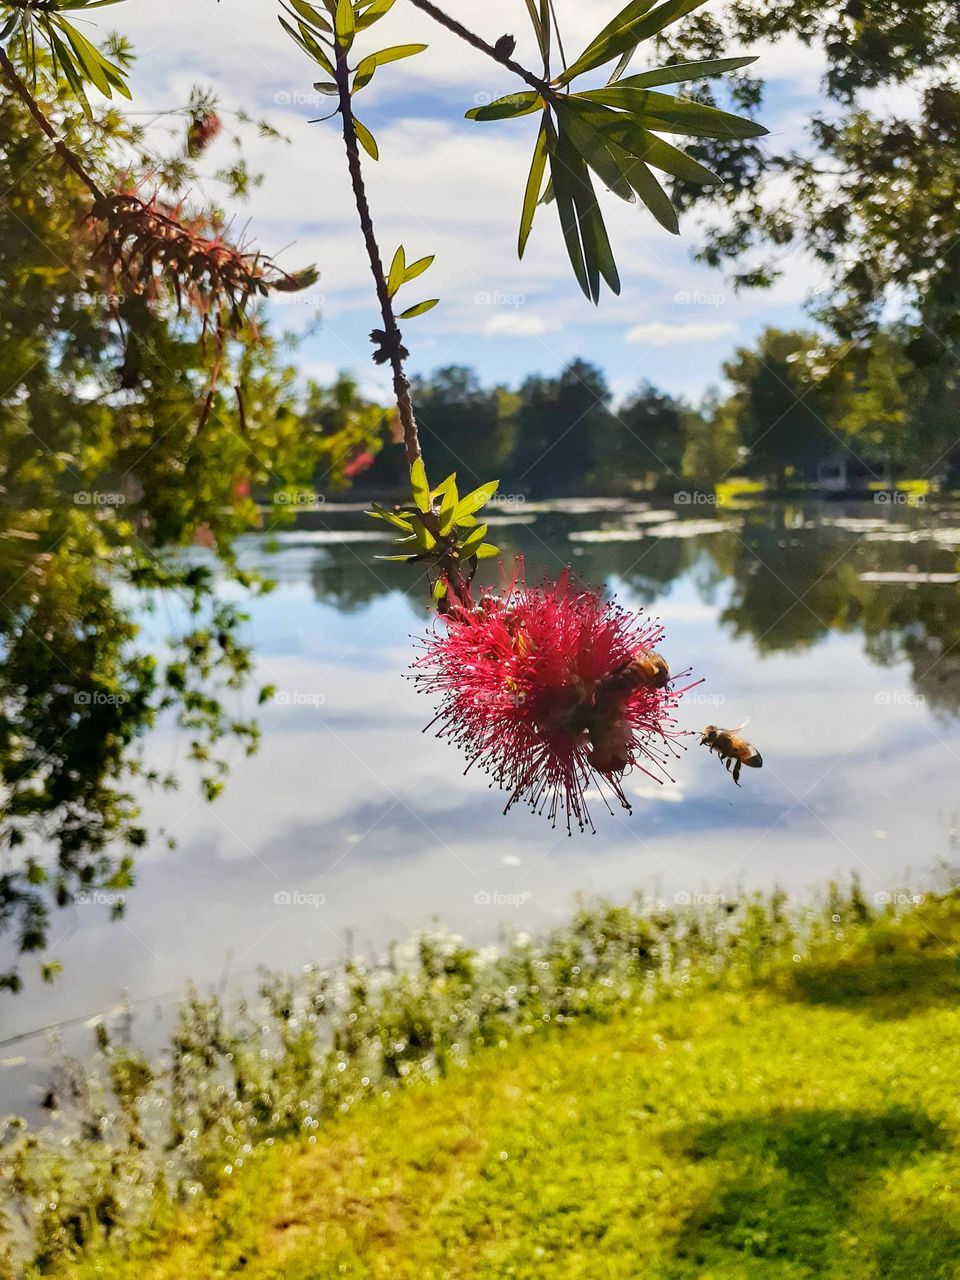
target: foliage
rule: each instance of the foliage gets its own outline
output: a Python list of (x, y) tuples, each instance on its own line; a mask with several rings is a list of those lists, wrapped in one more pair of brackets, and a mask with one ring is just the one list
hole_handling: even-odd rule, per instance
[[(719, 208), (701, 257), (713, 266), (727, 262), (741, 286), (770, 286), (792, 253), (803, 251), (818, 260), (829, 275), (830, 289), (812, 304), (841, 339), (867, 339), (889, 315), (891, 300), (909, 324), (909, 357), (918, 367), (935, 366), (956, 396), (955, 351), (960, 332), (957, 256), (950, 251), (960, 231), (956, 154), (960, 125), (960, 95), (955, 68), (960, 49), (960, 20), (952, 0), (895, 0), (877, 5), (837, 0), (826, 5), (807, 0), (734, 0), (694, 17), (665, 44), (672, 57), (710, 57), (733, 42), (796, 40), (823, 51), (825, 107), (811, 118), (804, 147), (761, 152), (704, 142), (697, 154), (725, 180), (706, 194)], [(741, 81), (740, 104), (755, 110), (762, 101), (762, 82)], [(673, 193), (682, 205), (701, 195), (698, 188)]]
[[(219, 997), (191, 996), (181, 1010), (167, 1063), (154, 1065), (101, 1037), (101, 1069), (81, 1091), (79, 1128), (53, 1151), (44, 1137), (10, 1129), (2, 1151), (9, 1218), (31, 1207), (27, 1274), (200, 1274), (212, 1263), (257, 1274), (369, 1273), (371, 1237), (400, 1274), (480, 1274), (500, 1263), (530, 1276), (605, 1257), (618, 1275), (657, 1274), (680, 1280), (714, 1266), (720, 1275), (767, 1275), (771, 1257), (786, 1261), (793, 1275), (860, 1274), (938, 1275), (932, 1264), (956, 1246), (951, 1232), (888, 1230), (889, 1202), (910, 1190), (913, 1215), (942, 1217), (954, 1099), (945, 1093), (958, 977), (952, 955), (960, 934), (957, 891), (920, 900), (901, 893), (871, 904), (855, 882), (848, 892), (831, 885), (816, 907), (791, 906), (782, 895), (710, 898), (706, 903), (583, 904), (569, 925), (538, 941), (518, 936), (494, 951), (474, 952), (456, 938), (431, 932), (392, 952), (385, 971), (355, 962), (338, 971), (264, 976), (259, 1007), (230, 1012)], [(602, 1167), (596, 1195), (582, 1199), (582, 1177)], [(467, 1232), (475, 1248), (453, 1247)]]
[[(756, 61), (750, 57), (715, 59), (708, 63), (669, 66), (625, 77), (626, 68), (639, 46), (702, 4), (704, 0), (664, 0), (659, 5), (633, 0), (591, 41), (576, 60), (553, 76), (551, 66), (556, 17), (549, 0), (527, 5), (543, 59), (543, 74), (532, 91), (515, 93), (466, 112), (470, 120), (496, 120), (537, 113), (541, 118), (524, 196), (518, 251), (523, 255), (538, 203), (555, 202), (570, 262), (583, 293), (598, 303), (602, 279), (614, 294), (620, 293), (620, 280), (591, 177), (591, 169), (605, 187), (630, 204), (639, 200), (666, 230), (679, 234), (677, 213), (652, 168), (692, 183), (710, 186), (720, 181), (716, 175), (658, 135), (746, 139), (765, 135), (763, 126), (690, 99), (659, 92), (657, 86), (687, 83), (737, 69)], [(616, 60), (616, 64), (604, 88), (571, 90), (572, 83)]]
[[(587, 46), (574, 62), (553, 73), (554, 47), (562, 45), (551, 0), (530, 0), (527, 7), (542, 59), (542, 72), (534, 75), (510, 59), (516, 41), (508, 39), (505, 46), (490, 46), (431, 4), (418, 6), (502, 63), (532, 87), (467, 111), (468, 119), (496, 122), (537, 113), (539, 126), (523, 200), (518, 249), (522, 258), (538, 204), (555, 201), (571, 266), (584, 294), (597, 303), (602, 279), (615, 294), (620, 292), (620, 281), (590, 172), (626, 202), (642, 202), (668, 231), (678, 233), (677, 216), (652, 167), (695, 183), (714, 184), (719, 178), (658, 135), (749, 139), (767, 132), (761, 125), (691, 100), (659, 92), (658, 87), (719, 75), (754, 62), (750, 57), (719, 59), (687, 67), (673, 66), (624, 78), (625, 67), (638, 47), (701, 5), (705, 0), (665, 0), (653, 6), (645, 0), (632, 0)], [(292, 39), (331, 79), (315, 83), (315, 89), (341, 98), (338, 110), (345, 113), (338, 75), (349, 82), (350, 99), (368, 85), (381, 65), (422, 52), (426, 46), (410, 43), (363, 55), (352, 68), (344, 63), (357, 38), (389, 11), (393, 0), (326, 0), (319, 6), (292, 0), (279, 20)], [(388, 278), (390, 295), (433, 260), (425, 257), (407, 269), (402, 245), (393, 259)], [(572, 83), (618, 60), (605, 88), (571, 90)], [(359, 143), (373, 160), (380, 158), (377, 143), (366, 127), (353, 116)], [(434, 298), (407, 308), (398, 318), (413, 318), (437, 304)]]
[[(0, 883), (0, 928), (14, 930), (22, 950), (39, 955), (45, 948), (49, 906), (98, 887), (125, 888), (133, 875), (133, 854), (149, 840), (133, 793), (135, 785), (174, 783), (144, 764), (140, 739), (163, 713), (178, 718), (208, 799), (222, 789), (225, 766), (215, 744), (230, 734), (252, 749), (257, 739), (255, 724), (227, 706), (251, 672), (241, 605), (215, 598), (215, 565), (175, 550), (199, 542), (232, 564), (232, 540), (261, 521), (253, 490), (285, 481), (310, 483), (319, 452), (301, 432), (293, 371), (283, 360), (283, 346), (252, 315), (221, 350), (205, 333), (208, 316), (192, 307), (179, 311), (155, 291), (117, 293), (119, 283), (94, 252), (103, 229), (92, 219), (89, 187), (33, 127), (20, 95), (0, 93), (0, 183), (5, 193), (0, 219), (0, 360), (6, 376), (0, 403), (0, 646), (0, 782), (3, 792), (0, 833), (5, 860)], [(119, 156), (167, 198), (166, 166), (148, 152), (141, 131), (110, 109), (93, 117), (42, 93), (38, 99), (68, 145), (83, 151), (89, 173), (110, 188)], [(163, 656), (146, 655), (136, 614), (152, 610), (168, 614), (172, 632)], [(190, 115), (181, 152), (168, 160), (172, 185), (189, 182)], [(232, 569), (241, 586), (260, 591), (266, 585)], [(15, 968), (0, 976), (0, 985), (16, 988), (20, 978)], [(56, 972), (51, 957), (44, 957), (45, 975)]]
[(383, 446), (388, 429), (386, 411), (359, 394), (355, 379), (342, 371), (331, 387), (325, 387), (312, 380), (308, 383), (304, 406), (299, 421), (305, 453), (316, 458), (314, 482), (319, 492), (342, 492), (371, 468)]

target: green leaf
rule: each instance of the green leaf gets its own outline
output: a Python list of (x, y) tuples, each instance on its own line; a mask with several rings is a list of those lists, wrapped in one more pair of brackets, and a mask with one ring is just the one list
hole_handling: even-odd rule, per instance
[(668, 65), (619, 80), (620, 85), (641, 88), (667, 84), (680, 83), (709, 78), (750, 65), (758, 60), (756, 56), (744, 56), (722, 59), (715, 59)]
[(491, 121), (522, 116), (542, 108), (543, 100), (536, 91), (523, 91), (504, 96), (488, 104), (468, 110), (465, 114), (465, 118), (480, 121)]
[(494, 544), (488, 543), (482, 543), (474, 553), (478, 560), (495, 557), (500, 554), (500, 548)]
[(579, 285), (587, 298), (592, 300), (593, 296), (584, 259), (577, 214), (566, 164), (558, 155), (559, 139), (551, 120), (546, 117), (547, 137), (552, 192), (556, 203), (562, 232), (569, 258)]
[(373, 509), (367, 513), (370, 518), (379, 519), (406, 533), (412, 533), (413, 527), (413, 522), (397, 513), (386, 510), (379, 503), (372, 503)]
[(355, 23), (357, 29), (365, 29), (384, 16), (394, 4), (396, 0), (375, 0), (356, 18)]
[(604, 137), (591, 122), (589, 107), (572, 97), (564, 100), (563, 105), (557, 104), (558, 121), (566, 131), (570, 141), (586, 162), (597, 174), (607, 187), (622, 199), (632, 203), (636, 197), (630, 184), (622, 172), (615, 154)]
[(459, 499), (458, 489), (454, 477), (450, 477), (445, 483), (440, 510), (438, 516), (438, 526), (440, 534), (444, 536), (449, 533), (454, 524), (454, 518)]
[(355, 18), (351, 0), (337, 0), (335, 19), (335, 26), (337, 42), (345, 49), (349, 49), (353, 41), (355, 30)]
[(303, 0), (288, 0), (299, 17), (319, 31), (331, 33), (333, 29), (327, 18), (320, 13), (316, 8)]
[(633, 0), (616, 15), (587, 46), (578, 58), (557, 79), (562, 83), (567, 83), (578, 75), (599, 65), (620, 53), (627, 51), (632, 54), (638, 42), (628, 35), (625, 43), (619, 43), (623, 33), (631, 31), (632, 25), (638, 22), (653, 6), (655, 0)]
[(428, 512), (431, 508), (431, 498), (424, 465), (422, 457), (418, 457), (411, 466), (410, 471), (411, 490), (414, 504), (420, 512)]
[(388, 62), (411, 56), (427, 48), (425, 44), (411, 44), (402, 46), (396, 46), (368, 55), (358, 64), (353, 84), (353, 92), (357, 92), (370, 82), (378, 66)]
[(608, 80), (608, 84), (614, 83), (620, 80), (626, 70), (636, 51), (635, 46), (625, 51), (621, 56), (614, 70), (612, 71)]
[(635, 157), (682, 180), (703, 185), (716, 185), (722, 182), (718, 176), (681, 150), (632, 121), (622, 113), (618, 113), (606, 108), (600, 108), (591, 118), (593, 125), (602, 131), (609, 141)]
[(457, 551), (462, 559), (475, 554), (483, 540), (488, 530), (488, 525), (479, 523), (461, 543)]
[(282, 16), (278, 18), (281, 25), (300, 48), (329, 74), (335, 75), (333, 64), (322, 47), (305, 26), (300, 24), (299, 32), (294, 30)]
[(526, 6), (539, 47), (545, 71), (549, 63), (549, 11), (547, 8), (547, 23), (546, 30), (538, 12), (536, 0), (525, 0)]
[(440, 299), (434, 298), (422, 302), (408, 308), (399, 314), (398, 319), (407, 319), (414, 318), (431, 310), (438, 305)]
[(614, 293), (619, 293), (620, 283), (606, 230), (586, 164), (565, 133), (561, 131), (558, 135), (557, 150), (558, 164), (552, 167), (559, 208), (561, 183), (565, 186), (567, 198), (573, 201), (578, 229), (587, 286), (587, 294), (595, 304), (599, 301), (601, 275)]
[(416, 278), (428, 269), (435, 259), (435, 255), (431, 254), (423, 257), (406, 267), (403, 277), (403, 283), (407, 283)]
[[(81, 67), (86, 76), (105, 97), (111, 97), (111, 82), (106, 73), (107, 68), (113, 71), (116, 77), (121, 77), (120, 69), (107, 62), (91, 43), (78, 31), (63, 19), (59, 17), (55, 22), (66, 38), (77, 57)], [(130, 97), (129, 91), (124, 90), (125, 96)]]
[(414, 56), (428, 48), (427, 44), (416, 43), (411, 43), (402, 45), (390, 46), (369, 56), (375, 59), (377, 66)]
[(394, 254), (389, 271), (387, 282), (387, 289), (389, 296), (393, 297), (404, 281), (404, 274), (406, 266), (404, 246), (400, 245)]
[(443, 578), (438, 578), (434, 585), (432, 593), (433, 599), (438, 601), (443, 599), (447, 593), (447, 583)]
[(397, 555), (375, 555), (374, 559), (382, 561), (411, 563), (415, 562), (420, 558), (416, 555), (399, 554)]
[(628, 170), (628, 177), (639, 198), (661, 225), (672, 234), (679, 235), (680, 231), (677, 213), (669, 197), (655, 176), (641, 159), (634, 158)]
[(536, 142), (523, 198), (518, 244), (519, 257), (523, 257), (526, 245), (531, 231), (536, 208), (539, 201), (547, 159), (546, 127), (545, 122), (541, 126)]
[(757, 122), (725, 112), (702, 103), (650, 90), (632, 88), (624, 83), (580, 94), (580, 99), (626, 110), (636, 122), (655, 130), (692, 136), (726, 139), (745, 139), (765, 136), (769, 131)]
[(632, 0), (595, 39), (572, 65), (557, 78), (563, 84), (638, 45), (688, 13), (702, 6), (707, 0), (666, 0), (651, 10), (650, 0)]
[(418, 544), (423, 551), (432, 551), (436, 546), (436, 537), (419, 522), (414, 525), (414, 535)]
[[(664, 228), (673, 234), (680, 234), (677, 214), (669, 197), (639, 154), (639, 150), (656, 152), (656, 146), (647, 145), (641, 134), (655, 144), (662, 142), (646, 131), (625, 121), (621, 114), (605, 110), (602, 115), (598, 112), (590, 114), (591, 123), (607, 137), (608, 148), (624, 176), (642, 202)], [(668, 144), (662, 143), (663, 147), (698, 169), (702, 167)], [(621, 144), (621, 137), (632, 141), (632, 145)], [(703, 173), (713, 178), (708, 170), (703, 169)]]
[(454, 523), (459, 525), (485, 505), (499, 488), (500, 481), (496, 480), (483, 484), (463, 497), (457, 505), (454, 515)]
[(373, 135), (361, 121), (354, 116), (353, 121), (354, 127), (359, 143), (373, 160), (379, 160), (379, 153), (376, 141)]

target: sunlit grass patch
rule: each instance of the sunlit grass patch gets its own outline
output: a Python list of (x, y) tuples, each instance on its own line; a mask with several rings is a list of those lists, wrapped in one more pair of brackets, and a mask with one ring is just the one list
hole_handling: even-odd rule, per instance
[[(189, 1275), (323, 1280), (341, 1276), (491, 1280), (495, 1277), (652, 1277), (656, 1280), (818, 1280), (822, 1277), (928, 1280), (955, 1276), (960, 1247), (960, 979), (955, 958), (960, 940), (960, 902), (954, 893), (906, 906), (871, 907), (857, 894), (827, 901), (822, 928), (801, 936), (774, 924), (778, 911), (755, 900), (740, 914), (718, 964), (716, 917), (685, 914), (686, 956), (676, 952), (660, 988), (628, 981), (613, 956), (632, 955), (635, 973), (662, 943), (654, 924), (621, 907), (581, 916), (595, 970), (578, 974), (585, 995), (596, 981), (609, 997), (563, 1027), (538, 1004), (539, 1031), (528, 1020), (471, 1055), (449, 1054), (443, 1069), (380, 1080), (355, 1107), (328, 1115), (315, 1131), (256, 1144), (242, 1166), (181, 1207), (159, 1192), (141, 1227), (62, 1264), (56, 1274), (166, 1280)], [(545, 948), (561, 966), (578, 959), (575, 928)], [(449, 977), (437, 952), (425, 958), (435, 993)], [(543, 969), (541, 998), (548, 1004), (552, 977)]]

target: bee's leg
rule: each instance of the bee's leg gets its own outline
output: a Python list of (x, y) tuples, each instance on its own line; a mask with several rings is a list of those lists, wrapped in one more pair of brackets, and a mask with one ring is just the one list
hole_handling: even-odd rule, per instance
[(733, 771), (733, 779), (736, 785), (740, 787), (739, 778), (742, 766), (742, 762), (738, 759)]

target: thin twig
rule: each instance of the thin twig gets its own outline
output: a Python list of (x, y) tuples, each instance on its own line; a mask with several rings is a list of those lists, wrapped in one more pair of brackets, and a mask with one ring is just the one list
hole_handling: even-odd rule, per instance
[(394, 393), (403, 431), (407, 463), (412, 466), (421, 455), (421, 450), (408, 379), (404, 371), (400, 331), (393, 308), (364, 185), (356, 130), (352, 109), (348, 67), (345, 52), (337, 42), (336, 51), (336, 82), (338, 89), (343, 136), (354, 199), (380, 306), (386, 340), (385, 345), (393, 374)]
[(447, 14), (430, 0), (410, 0), (415, 6), (476, 49), (486, 54), (518, 76), (539, 93), (548, 97), (551, 92), (550, 87), (546, 81), (528, 70), (510, 57), (499, 53), (494, 46)]
[(77, 156), (58, 136), (56, 131), (41, 109), (4, 51), (0, 48), (0, 71), (27, 108), (33, 118), (52, 143), (56, 153), (67, 166), (85, 185), (99, 201), (105, 197), (96, 182), (86, 170)]

